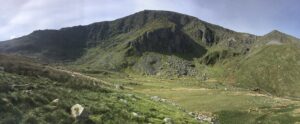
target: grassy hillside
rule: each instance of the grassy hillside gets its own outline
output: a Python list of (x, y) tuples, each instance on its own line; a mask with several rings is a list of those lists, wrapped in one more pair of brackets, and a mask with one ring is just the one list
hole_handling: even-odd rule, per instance
[(236, 74), (237, 74), (237, 80), (240, 86), (246, 87), (250, 87), (255, 88), (255, 87), (263, 89), (270, 93), (282, 96), (290, 96), (299, 97), (300, 93), (298, 90), (300, 85), (300, 62), (299, 64), (300, 59), (300, 55), (299, 44), (283, 44), (281, 45), (271, 45), (263, 46), (247, 56), (242, 60), (238, 70)]
[(146, 94), (153, 96), (158, 96), (165, 99), (171, 100), (181, 106), (189, 112), (200, 113), (204, 115), (211, 115), (216, 116), (220, 123), (225, 124), (255, 124), (259, 123), (266, 124), (272, 124), (276, 123), (283, 124), (293, 124), (300, 121), (299, 118), (300, 116), (299, 111), (300, 105), (299, 101), (295, 101), (278, 97), (258, 93), (258, 92), (232, 86), (222, 82), (218, 82), (210, 80), (204, 81), (200, 81), (194, 78), (159, 78), (152, 76), (145, 77), (145, 76), (134, 75), (124, 78), (112, 77), (100, 75), (93, 75), (103, 79), (115, 83), (130, 87), (136, 92)]
[(247, 52), (238, 52), (235, 50), (225, 48), (221, 46), (217, 46), (211, 47), (205, 55), (198, 62), (203, 66), (199, 66), (202, 73), (206, 73), (206, 77), (209, 78), (232, 85), (270, 94), (280, 96), (288, 97), (299, 98), (299, 91), (296, 91), (299, 87), (300, 82), (298, 77), (300, 77), (299, 68), (299, 52), (300, 40), (294, 37), (285, 34), (278, 31), (273, 31), (265, 35), (257, 37), (253, 45), (249, 48)]
[[(129, 123), (163, 123), (165, 118), (171, 118), (174, 123), (198, 123), (197, 121), (177, 107), (169, 104), (156, 102), (152, 100), (147, 96), (141, 94), (131, 93), (127, 91), (118, 90), (101, 82), (98, 82), (71, 75), (67, 73), (40, 65), (17, 57), (5, 56), (1, 55), (0, 64), (1, 69), (0, 74), (0, 94), (1, 98), (0, 105), (0, 123), (26, 123), (30, 124), (49, 123)], [(79, 104), (84, 107), (84, 111), (79, 117), (75, 118), (71, 117), (70, 109), (74, 104)]]

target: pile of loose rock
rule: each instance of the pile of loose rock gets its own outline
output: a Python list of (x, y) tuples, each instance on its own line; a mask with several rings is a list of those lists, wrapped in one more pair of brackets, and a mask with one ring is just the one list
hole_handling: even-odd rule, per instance
[(0, 66), (0, 72), (4, 71), (6, 69), (4, 67)]
[(211, 114), (208, 113), (208, 114), (199, 113), (189, 112), (189, 115), (194, 117), (194, 118), (200, 122), (207, 122), (213, 124), (219, 124), (219, 123), (216, 117)]
[(173, 105), (176, 106), (177, 106), (177, 104), (170, 100), (169, 100), (162, 98), (161, 98), (157, 96), (154, 96), (150, 97), (153, 101), (160, 102), (168, 103)]
[[(189, 112), (188, 114), (193, 117), (200, 122), (207, 122), (213, 124), (219, 124), (219, 122), (215, 116), (210, 113), (205, 113), (193, 112)], [(162, 102), (173, 105), (174, 106), (175, 106), (180, 109), (186, 112), (185, 110), (181, 108), (181, 107), (174, 102), (170, 100), (164, 99), (157, 96), (151, 96), (150, 99), (157, 102)], [(167, 120), (166, 122), (164, 118), (164, 122), (167, 123)], [(165, 119), (168, 120), (170, 119)]]
[(158, 97), (159, 96), (151, 96), (150, 99), (157, 102), (161, 102), (165, 103), (170, 104), (178, 108), (183, 110), (179, 105), (174, 102), (173, 101)]
[(164, 118), (163, 120), (164, 124), (173, 124), (174, 123), (172, 119), (170, 118)]

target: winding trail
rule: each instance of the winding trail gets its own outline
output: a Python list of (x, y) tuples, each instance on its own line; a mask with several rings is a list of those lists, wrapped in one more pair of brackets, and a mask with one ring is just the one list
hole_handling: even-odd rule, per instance
[(98, 78), (93, 77), (77, 72), (66, 70), (62, 69), (49, 66), (47, 66), (47, 68), (53, 70), (66, 73), (73, 77), (77, 77), (93, 81), (102, 83), (102, 84), (110, 86), (113, 86), (113, 84), (109, 82), (102, 80)]

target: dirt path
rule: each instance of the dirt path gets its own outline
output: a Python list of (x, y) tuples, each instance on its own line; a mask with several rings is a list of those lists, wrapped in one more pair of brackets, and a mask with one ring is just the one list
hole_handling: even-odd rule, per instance
[(47, 67), (47, 68), (58, 71), (66, 73), (72, 76), (73, 77), (77, 77), (90, 80), (92, 81), (99, 82), (106, 85), (111, 86), (113, 86), (113, 84), (103, 80), (97, 78), (82, 74), (82, 73), (72, 71), (61, 69), (48, 66)]

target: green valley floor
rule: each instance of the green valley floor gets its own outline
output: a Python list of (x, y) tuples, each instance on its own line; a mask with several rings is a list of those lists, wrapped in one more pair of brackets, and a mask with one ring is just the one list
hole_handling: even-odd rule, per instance
[[(119, 78), (113, 77), (104, 79), (114, 84), (124, 85), (125, 87), (129, 87), (130, 91), (143, 94), (154, 97), (156, 96), (162, 99), (166, 99), (172, 103), (177, 104), (190, 113), (200, 113), (204, 115), (213, 116), (217, 117), (218, 121), (223, 124), (272, 124), (289, 124), (300, 123), (300, 102), (298, 101), (274, 96), (253, 91), (246, 89), (238, 88), (225, 84), (221, 83), (216, 80), (211, 79), (206, 81), (201, 81), (191, 78), (182, 78), (164, 79), (148, 76), (130, 76), (126, 78)], [(100, 78), (106, 78), (104, 77), (100, 76)]]

